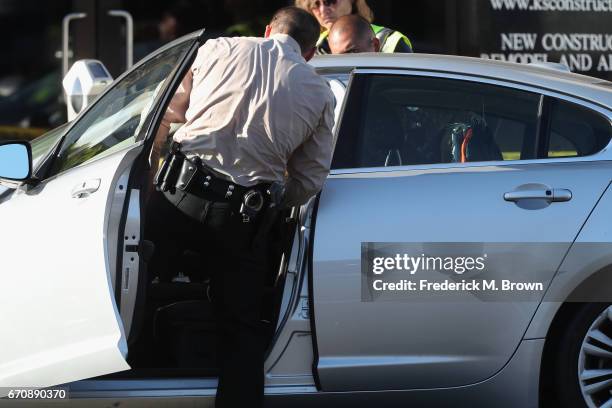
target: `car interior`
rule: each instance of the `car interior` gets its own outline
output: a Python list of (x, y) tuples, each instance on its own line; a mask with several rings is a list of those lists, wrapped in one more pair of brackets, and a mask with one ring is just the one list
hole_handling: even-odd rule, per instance
[[(353, 85), (362, 96), (358, 103), (350, 103), (346, 113), (356, 119), (343, 122), (341, 134), (351, 134), (349, 138), (340, 136), (334, 168), (367, 167), (382, 167), (425, 164), (478, 162), (512, 160), (526, 160), (549, 157), (568, 157), (587, 156), (602, 150), (610, 140), (609, 124), (605, 118), (577, 105), (549, 97), (544, 98), (543, 108), (538, 94), (491, 85), (436, 78), (408, 78), (389, 75), (373, 78), (368, 77)], [(544, 110), (542, 123), (538, 126), (538, 111)], [(537, 138), (542, 129), (548, 137)]]
[(353, 83), (354, 91), (364, 96), (352, 100), (344, 113), (356, 119), (343, 122), (334, 160), (334, 168), (382, 167), (446, 163), (461, 163), (535, 158), (538, 98), (530, 94), (523, 95), (494, 86), (472, 85), (466, 82), (432, 78), (409, 78), (390, 76), (366, 77), (359, 83)]
[[(368, 110), (365, 120), (362, 155), (363, 165), (368, 167), (379, 166), (446, 163), (460, 163), (528, 158), (535, 153), (535, 138), (536, 106), (529, 101), (521, 106), (508, 106), (508, 98), (499, 92), (495, 94), (485, 88), (470, 92), (456, 88), (448, 83), (440, 84), (435, 81), (421, 81), (420, 86), (398, 87), (392, 83), (371, 84), (369, 100), (377, 100), (376, 106)], [(371, 156), (378, 153), (378, 157)]]

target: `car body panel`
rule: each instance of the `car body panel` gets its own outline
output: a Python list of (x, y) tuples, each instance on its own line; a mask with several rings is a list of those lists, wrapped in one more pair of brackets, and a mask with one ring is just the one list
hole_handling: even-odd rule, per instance
[[(466, 242), (483, 243), (482, 252), (491, 257), (510, 250), (516, 258), (516, 270), (529, 270), (523, 277), (548, 285), (586, 219), (608, 185), (610, 176), (596, 163), (571, 163), (470, 167), (468, 163), (445, 169), (414, 170), (404, 169), (375, 172), (332, 175), (323, 190), (317, 216), (314, 245), (314, 305), (318, 354), (318, 373), (323, 391), (345, 391), (450, 387), (472, 384), (490, 378), (509, 361), (525, 332), (540, 300), (509, 302), (481, 300), (477, 295), (468, 296), (457, 303), (416, 301), (363, 302), (361, 296), (361, 242), (368, 242)], [(556, 203), (539, 210), (526, 210), (504, 200), (504, 193), (528, 183), (540, 183), (556, 188), (567, 188), (573, 192), (573, 199), (566, 203)], [(507, 279), (502, 274), (490, 278)], [(504, 247), (498, 243), (514, 243)]]
[[(58, 143), (69, 144), (70, 148), (86, 134), (89, 139), (76, 149), (89, 149), (95, 142), (105, 147), (79, 162), (61, 167), (55, 165), (58, 150), (53, 143), (42, 151), (55, 147), (38, 164), (59, 174), (36, 174), (42, 180), (32, 186), (22, 186), (0, 201), (0, 223), (10, 234), (0, 234), (0, 247), (9, 254), (5, 262), (6, 277), (0, 293), (4, 303), (15, 309), (0, 317), (0, 324), (13, 330), (3, 337), (5, 345), (0, 353), (0, 387), (45, 387), (131, 369), (125, 359), (128, 351), (125, 330), (115, 299), (114, 285), (124, 277), (122, 288), (133, 287), (138, 276), (137, 259), (128, 259), (126, 273), (117, 270), (117, 260), (124, 243), (122, 223), (127, 207), (124, 202), (131, 196), (133, 202), (139, 200), (139, 190), (129, 189), (128, 183), (133, 164), (144, 148), (146, 136), (152, 133), (150, 125), (144, 132), (143, 126), (147, 123), (142, 112), (161, 111), (161, 103), (170, 92), (163, 84), (178, 84), (180, 67), (187, 67), (189, 57), (195, 54), (201, 31), (175, 41), (144, 59), (114, 82), (70, 124), (56, 130), (62, 136)], [(163, 73), (166, 77), (149, 77), (159, 82), (150, 94), (138, 96), (115, 112), (108, 106), (117, 100), (107, 100), (108, 93), (120, 86), (140, 83), (136, 79), (145, 65), (149, 67), (151, 75)], [(175, 67), (154, 58), (174, 46), (180, 54)], [(129, 116), (138, 121), (132, 134), (116, 140), (113, 132), (124, 127)], [(107, 120), (88, 120), (90, 109), (96, 109), (100, 104), (107, 109)], [(124, 315), (129, 326), (134, 309), (124, 304)], [(138, 245), (139, 230), (132, 233), (127, 243)], [(70, 136), (74, 127), (78, 128), (74, 141)], [(104, 129), (109, 120), (117, 126)], [(131, 89), (136, 95), (141, 89)], [(146, 65), (150, 61), (158, 65)], [(131, 97), (126, 93), (121, 97)]]
[[(318, 373), (323, 391), (340, 391), (424, 388), (468, 385), (493, 376), (509, 361), (527, 328), (540, 302), (464, 302), (460, 304), (408, 303), (363, 303), (361, 297), (360, 242), (476, 242), (489, 243), (513, 242), (523, 247), (516, 252), (529, 261), (517, 263), (517, 268), (524, 267), (548, 286), (581, 228), (610, 181), (609, 173), (596, 161), (609, 159), (609, 146), (599, 153), (586, 157), (458, 164), (451, 163), (382, 168), (339, 169), (333, 171), (322, 193), (317, 222), (314, 259), (314, 308), (317, 333)], [(491, 62), (470, 58), (422, 55), (407, 56), (352, 55), (316, 58), (312, 64), (324, 75), (368, 73), (444, 77), (488, 83), (540, 93), (578, 103), (610, 118), (611, 89), (609, 83), (592, 78), (521, 65)], [(574, 194), (571, 205), (554, 205), (538, 211), (523, 210), (503, 200), (504, 193), (530, 182), (562, 189), (565, 184)], [(532, 243), (553, 243), (548, 254), (537, 254)], [(376, 332), (376, 336), (363, 336), (359, 334)]]
[[(11, 312), (0, 315), (0, 325), (12, 329), (3, 335), (3, 347), (0, 353), (0, 383), (2, 387), (26, 385), (44, 387), (90, 377), (130, 369), (125, 360), (127, 346), (122, 324), (115, 305), (109, 274), (112, 267), (108, 258), (106, 237), (109, 205), (113, 198), (116, 178), (125, 165), (123, 162), (131, 149), (125, 149), (103, 158), (67, 171), (32, 188), (22, 188), (9, 200), (0, 205), (0, 224), (12, 234), (0, 234), (0, 246), (7, 255), (3, 262), (4, 277), (1, 296), (5, 305), (11, 305)], [(85, 184), (98, 186), (97, 190), (81, 197), (74, 197), (76, 190)]]
[[(539, 406), (539, 376), (541, 356), (544, 346), (544, 340), (522, 341), (511, 361), (499, 373), (489, 380), (470, 386), (463, 387), (402, 391), (401, 390), (353, 393), (341, 392), (322, 392), (313, 387), (265, 387), (265, 407), (318, 407), (349, 408), (374, 406), (378, 408), (410, 406), (423, 407), (455, 407), (460, 404), (475, 408), (489, 408), (493, 405), (502, 408), (535, 408)], [(155, 380), (128, 380), (116, 381), (110, 380), (84, 381), (69, 385), (71, 401), (53, 401), (53, 407), (72, 407), (86, 403), (88, 407), (107, 407), (113, 405), (127, 405), (134, 407), (214, 407), (216, 380), (210, 379), (193, 379)], [(23, 406), (8, 400), (6, 406), (13, 407)]]
[[(610, 186), (590, 216), (565, 259), (547, 292), (545, 297), (529, 327), (525, 339), (546, 338), (550, 327), (557, 313), (567, 299), (577, 302), (612, 302), (612, 272), (609, 268), (612, 264), (612, 229), (608, 218), (612, 212), (612, 186)], [(583, 284), (588, 284), (588, 294), (576, 293), (576, 289), (582, 287)]]

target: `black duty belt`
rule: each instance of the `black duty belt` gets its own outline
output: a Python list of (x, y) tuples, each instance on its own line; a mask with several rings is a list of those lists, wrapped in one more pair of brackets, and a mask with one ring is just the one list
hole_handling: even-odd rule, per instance
[(233, 210), (242, 214), (246, 223), (270, 205), (270, 183), (263, 183), (249, 187), (242, 186), (222, 178), (218, 173), (204, 165), (199, 157), (188, 158), (181, 152), (178, 144), (173, 144), (171, 151), (158, 172), (155, 179), (155, 183), (159, 191), (174, 194), (181, 191), (191, 194), (204, 200), (216, 202), (224, 201), (229, 203)]

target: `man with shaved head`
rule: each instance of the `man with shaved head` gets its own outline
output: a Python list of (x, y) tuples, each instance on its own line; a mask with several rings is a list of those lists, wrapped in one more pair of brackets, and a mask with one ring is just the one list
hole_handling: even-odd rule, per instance
[(359, 15), (353, 14), (341, 17), (333, 24), (329, 32), (328, 41), (332, 54), (360, 53), (365, 52), (378, 52), (380, 48), (380, 42), (376, 36), (369, 22)]

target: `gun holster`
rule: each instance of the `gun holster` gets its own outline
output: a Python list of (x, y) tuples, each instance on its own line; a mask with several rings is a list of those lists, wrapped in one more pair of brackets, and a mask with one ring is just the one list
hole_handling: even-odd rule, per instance
[(165, 192), (169, 192), (173, 195), (176, 191), (176, 186), (183, 164), (187, 157), (180, 151), (180, 145), (173, 141), (170, 151), (164, 160), (161, 166), (155, 176), (154, 183), (158, 191)]

